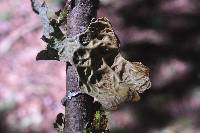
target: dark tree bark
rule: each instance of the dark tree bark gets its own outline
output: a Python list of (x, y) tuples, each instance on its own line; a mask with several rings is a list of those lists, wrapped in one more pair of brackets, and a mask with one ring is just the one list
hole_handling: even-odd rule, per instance
[[(85, 94), (77, 94), (79, 95), (75, 96), (70, 99), (68, 98), (66, 102), (65, 103), (65, 126), (64, 133), (81, 133), (90, 121), (93, 110), (93, 98)], [(70, 2), (71, 6), (71, 10), (67, 18), (67, 35), (68, 37), (72, 37), (82, 32), (84, 32), (89, 25), (91, 19), (96, 17), (97, 11), (98, 0), (73, 0)], [(68, 92), (77, 92), (79, 91), (78, 78), (77, 73), (74, 67), (67, 63), (66, 67), (66, 71), (67, 79), (66, 78), (67, 86), (66, 95), (68, 95)]]

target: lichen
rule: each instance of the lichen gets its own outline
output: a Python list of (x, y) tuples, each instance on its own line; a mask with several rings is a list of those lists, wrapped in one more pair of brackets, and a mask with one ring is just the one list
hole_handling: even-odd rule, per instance
[(54, 125), (54, 128), (59, 132), (63, 132), (64, 128), (65, 122), (64, 114), (63, 113), (59, 113), (56, 118), (56, 120), (53, 125)]
[(61, 57), (60, 56), (58, 52), (62, 50), (63, 48), (63, 42), (64, 44), (66, 40), (68, 40), (60, 28), (60, 26), (66, 22), (65, 20), (68, 14), (68, 5), (65, 6), (64, 9), (57, 12), (56, 11), (56, 15), (59, 17), (56, 19), (52, 18), (48, 16), (48, 8), (45, 2), (42, 4), (39, 3), (38, 0), (31, 0), (33, 10), (40, 16), (43, 28), (43, 35), (41, 38), (43, 41), (47, 43), (47, 45), (46, 49), (39, 52), (36, 58), (38, 60), (60, 60)]
[[(43, 23), (44, 31), (43, 40), (48, 43), (46, 50), (41, 51), (38, 55), (38, 59), (54, 59), (59, 60), (65, 62), (69, 62), (75, 69), (78, 74), (79, 87), (82, 93), (85, 93), (93, 97), (99, 101), (105, 109), (110, 110), (116, 110), (120, 104), (126, 101), (136, 101), (140, 98), (139, 93), (143, 93), (145, 90), (150, 88), (151, 84), (149, 77), (149, 69), (140, 62), (130, 62), (123, 58), (120, 52), (120, 42), (113, 29), (111, 24), (108, 19), (104, 17), (96, 19), (92, 19), (91, 22), (86, 31), (73, 37), (67, 37), (60, 29), (61, 21), (66, 17), (67, 13), (67, 8), (57, 13), (58, 17), (59, 15), (58, 20), (46, 17), (48, 12), (46, 4), (44, 2), (40, 7), (38, 3), (36, 3), (32, 5), (35, 7), (35, 11), (40, 15)], [(32, 0), (33, 2), (36, 0)]]
[(79, 35), (79, 42), (81, 47), (75, 51), (73, 58), (73, 62), (76, 68), (79, 75), (80, 80), (80, 87), (82, 92), (88, 94), (92, 96), (100, 102), (105, 109), (110, 110), (116, 110), (120, 104), (128, 100), (135, 101), (139, 99), (139, 93), (143, 92), (151, 86), (149, 78), (149, 69), (137, 61), (132, 63), (123, 58), (119, 51), (120, 43), (117, 37), (112, 28), (111, 24), (107, 18), (100, 18), (98, 19), (93, 19), (87, 30), (83, 33)]

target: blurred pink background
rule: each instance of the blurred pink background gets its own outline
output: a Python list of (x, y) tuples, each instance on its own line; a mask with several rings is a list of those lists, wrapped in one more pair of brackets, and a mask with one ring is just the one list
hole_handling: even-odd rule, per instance
[[(117, 35), (121, 41), (121, 50), (125, 58), (134, 61), (140, 61), (151, 69), (151, 74), (152, 88), (143, 94), (140, 101), (136, 103), (128, 103), (122, 106), (120, 110), (112, 113), (111, 128), (114, 133), (200, 133), (200, 32), (200, 0), (106, 0), (101, 0), (101, 4), (99, 10), (98, 15), (108, 17), (112, 23)], [(42, 29), (39, 17), (32, 11), (30, 0), (0, 0), (0, 97), (0, 132), (5, 133), (57, 133), (53, 127), (53, 123), (58, 113), (64, 112), (64, 108), (60, 103), (61, 98), (65, 95), (65, 64), (57, 61), (36, 61), (35, 57), (40, 50), (44, 49), (46, 44), (40, 39), (42, 35)], [(55, 11), (63, 5), (63, 0), (46, 0), (51, 12)]]

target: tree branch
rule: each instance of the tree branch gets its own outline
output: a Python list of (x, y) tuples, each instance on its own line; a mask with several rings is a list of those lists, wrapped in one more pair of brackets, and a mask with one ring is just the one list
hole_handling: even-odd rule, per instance
[[(86, 127), (90, 120), (91, 119), (93, 103), (93, 98), (85, 94), (80, 94), (76, 96), (69, 99), (65, 102), (65, 126), (64, 133), (81, 133)], [(97, 13), (97, 9), (98, 1), (96, 0), (72, 0), (70, 4), (71, 4), (71, 10), (67, 18), (67, 35), (68, 37), (72, 37), (80, 33), (84, 32), (89, 25), (92, 18), (95, 18)], [(67, 94), (68, 96), (68, 92), (78, 92), (79, 90), (78, 80), (78, 76), (76, 71), (74, 67), (68, 64), (66, 65), (67, 85)]]

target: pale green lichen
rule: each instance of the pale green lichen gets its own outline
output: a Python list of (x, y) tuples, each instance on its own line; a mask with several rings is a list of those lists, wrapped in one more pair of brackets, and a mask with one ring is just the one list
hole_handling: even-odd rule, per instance
[(66, 44), (66, 40), (68, 40), (66, 36), (64, 36), (64, 34), (60, 28), (60, 26), (64, 23), (69, 11), (68, 10), (68, 6), (66, 5), (63, 10), (61, 10), (55, 14), (59, 16), (58, 17), (57, 19), (54, 19), (48, 16), (48, 8), (45, 2), (42, 4), (41, 4), (36, 0), (31, 0), (33, 10), (40, 16), (42, 22), (43, 28), (43, 33), (42, 40), (48, 43), (47, 46), (46, 50), (41, 50), (43, 51), (39, 52), (36, 58), (38, 60), (60, 60), (59, 56), (62, 59), (63, 56), (58, 55), (58, 52), (63, 50), (63, 45)]
[(40, 5), (40, 3), (36, 0), (31, 0), (33, 9), (41, 18), (42, 23), (43, 27), (43, 33), (46, 38), (50, 38), (50, 33), (54, 31), (53, 27), (50, 25), (50, 20), (47, 14), (48, 14), (48, 8), (45, 2), (44, 1), (42, 5)]

